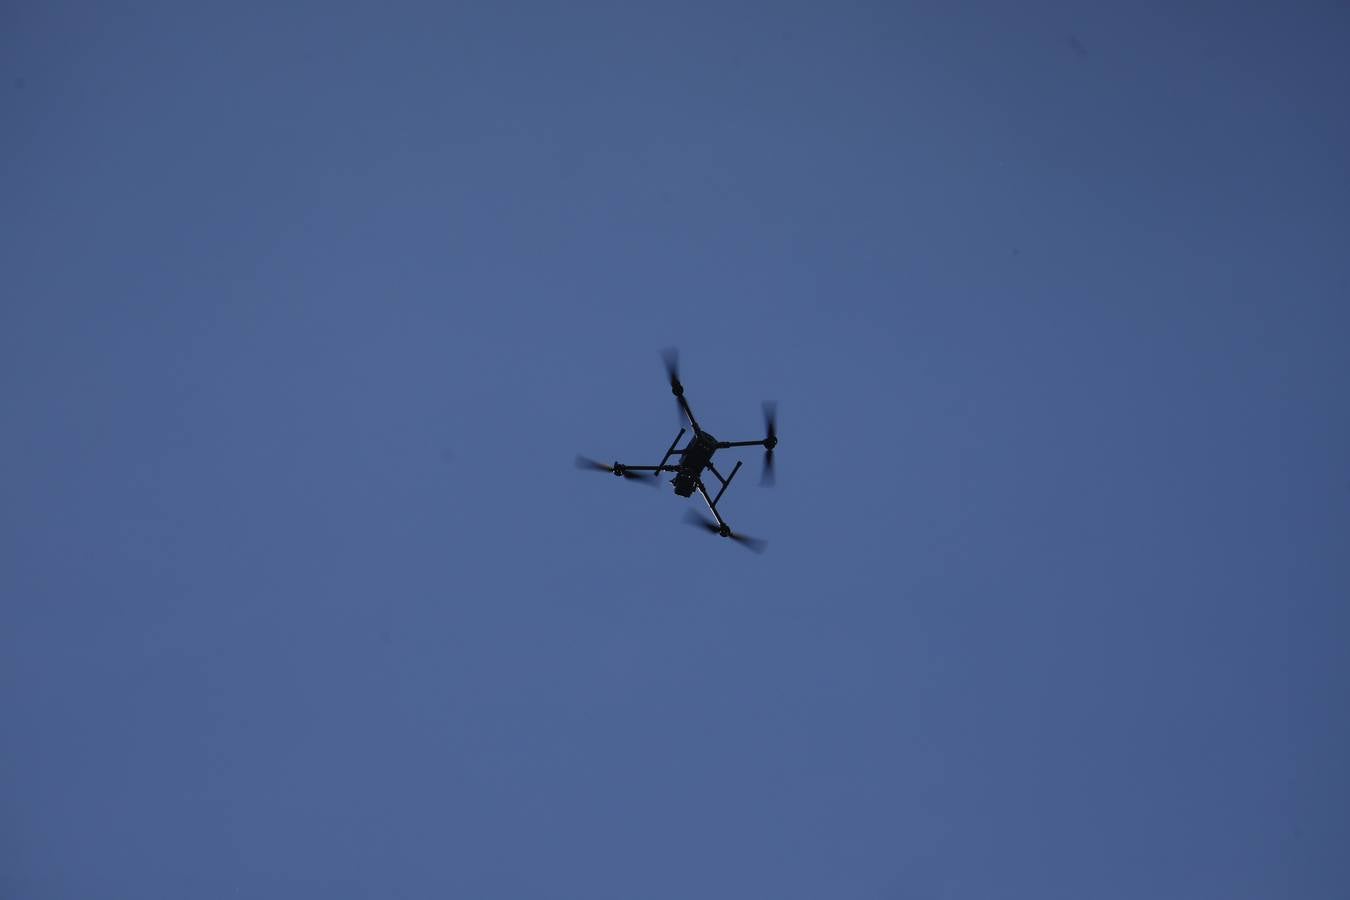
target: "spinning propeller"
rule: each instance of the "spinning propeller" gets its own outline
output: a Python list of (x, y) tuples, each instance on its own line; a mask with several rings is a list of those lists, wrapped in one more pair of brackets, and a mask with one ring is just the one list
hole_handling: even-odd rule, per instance
[(776, 403), (766, 401), (763, 406), (766, 433), (761, 484), (766, 486), (774, 484), (774, 448), (777, 444), (776, 429)]
[(679, 363), (678, 349), (671, 347), (662, 351), (662, 356), (672, 391), (677, 397), (683, 394), (683, 387), (678, 375)]
[(756, 553), (762, 553), (767, 545), (766, 541), (730, 531), (729, 526), (721, 526), (692, 509), (687, 509), (685, 519), (688, 524), (705, 529), (711, 533), (732, 539)]
[(662, 356), (669, 383), (675, 398), (677, 413), (677, 420), (683, 425), (685, 421), (685, 409), (681, 401), (684, 389), (679, 377), (679, 356), (678, 349), (671, 347), (662, 351)]
[(609, 472), (619, 477), (640, 482), (652, 486), (656, 486), (656, 478), (651, 474), (632, 471), (620, 464), (609, 465), (578, 454), (574, 463), (578, 469)]

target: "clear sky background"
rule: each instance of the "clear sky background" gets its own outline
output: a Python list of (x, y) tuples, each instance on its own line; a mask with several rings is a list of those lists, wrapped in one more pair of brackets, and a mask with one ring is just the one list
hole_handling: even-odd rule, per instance
[[(1344, 2), (944, 3), (6, 4), (0, 18), (0, 890), (4, 898), (973, 898), (1340, 898), (1350, 890), (1347, 686), (1350, 326), (1350, 9)], [(722, 505), (733, 526), (770, 542), (759, 557), (680, 521), (689, 500), (572, 468), (574, 454), (653, 463), (677, 431), (658, 352), (678, 344), (694, 411), (719, 438), (759, 438), (761, 400), (780, 401), (779, 487), (759, 489), (756, 451)]]

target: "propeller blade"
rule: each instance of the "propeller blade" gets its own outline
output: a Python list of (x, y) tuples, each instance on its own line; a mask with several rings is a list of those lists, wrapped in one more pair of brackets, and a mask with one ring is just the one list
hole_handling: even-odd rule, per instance
[(685, 413), (679, 399), (683, 393), (683, 387), (679, 377), (679, 354), (677, 348), (671, 347), (662, 350), (662, 356), (669, 383), (675, 398), (675, 404), (677, 415), (677, 421), (683, 426), (685, 422)]
[(720, 533), (720, 526), (703, 515), (692, 509), (686, 509), (685, 522), (691, 525), (704, 528), (714, 534)]
[(670, 347), (662, 351), (663, 360), (668, 378), (672, 388), (679, 383), (679, 357), (678, 348)]
[(767, 546), (767, 541), (762, 539), (755, 538), (745, 535), (733, 532), (730, 536), (732, 540), (737, 542), (751, 551), (758, 554), (763, 553)]
[(613, 473), (613, 466), (605, 464), (585, 456), (578, 454), (575, 459), (575, 465), (578, 469), (604, 471)]
[(774, 460), (774, 448), (777, 443), (777, 406), (776, 402), (767, 401), (762, 404), (765, 423), (766, 440), (761, 479), (761, 486), (770, 486), (775, 483)]

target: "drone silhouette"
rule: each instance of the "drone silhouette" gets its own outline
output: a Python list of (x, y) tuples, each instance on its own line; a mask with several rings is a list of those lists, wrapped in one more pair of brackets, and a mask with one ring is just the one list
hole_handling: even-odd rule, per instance
[[(675, 449), (686, 432), (683, 426), (657, 466), (634, 466), (618, 462), (608, 465), (581, 455), (576, 458), (577, 468), (609, 472), (618, 477), (654, 485), (661, 472), (675, 473), (671, 481), (677, 495), (688, 498), (697, 489), (715, 519), (715, 523), (691, 509), (687, 511), (686, 521), (710, 532), (738, 542), (756, 552), (763, 552), (766, 542), (733, 531), (718, 511), (718, 503), (743, 463), (738, 460), (728, 476), (723, 477), (711, 461), (716, 450), (760, 445), (765, 448), (760, 485), (772, 485), (774, 480), (774, 449), (778, 442), (776, 430), (776, 403), (763, 403), (766, 436), (760, 440), (721, 442), (699, 426), (684, 394), (678, 371), (678, 350), (668, 348), (663, 355), (670, 386), (682, 415), (694, 430), (690, 442), (681, 449)], [(715, 496), (710, 496), (702, 478), (705, 468), (722, 484)], [(678, 464), (667, 464), (675, 454), (679, 457)]]

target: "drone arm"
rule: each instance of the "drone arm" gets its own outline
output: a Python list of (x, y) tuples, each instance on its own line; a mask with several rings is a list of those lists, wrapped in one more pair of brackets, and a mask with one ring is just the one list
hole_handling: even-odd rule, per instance
[(768, 447), (769, 438), (749, 441), (725, 442), (720, 442), (716, 445), (718, 449), (725, 449), (737, 447), (756, 446), (763, 446)]
[[(697, 489), (703, 497), (710, 511), (720, 527), (730, 528), (717, 511), (716, 506), (716, 501), (710, 497), (701, 479), (696, 482)], [(721, 492), (717, 495), (720, 499)]]
[(677, 401), (694, 430), (695, 434), (701, 433), (701, 429), (694, 417), (690, 406), (685, 398), (682, 390), (676, 394)]

